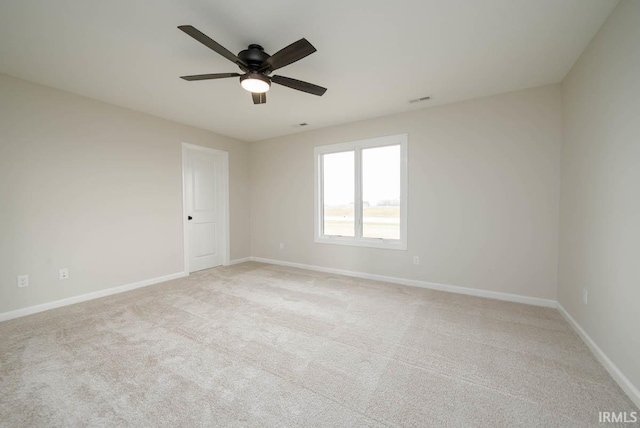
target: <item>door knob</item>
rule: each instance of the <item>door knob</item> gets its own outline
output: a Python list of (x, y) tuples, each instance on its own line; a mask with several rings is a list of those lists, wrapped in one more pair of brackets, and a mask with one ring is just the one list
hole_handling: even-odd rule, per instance
[(192, 220), (192, 216), (188, 216), (188, 220)]

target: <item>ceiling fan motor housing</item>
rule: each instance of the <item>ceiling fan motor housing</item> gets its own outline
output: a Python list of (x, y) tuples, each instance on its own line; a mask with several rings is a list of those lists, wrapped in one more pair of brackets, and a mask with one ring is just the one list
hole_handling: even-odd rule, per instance
[(246, 50), (239, 52), (238, 57), (248, 65), (250, 69), (257, 69), (271, 56), (264, 52), (263, 47), (257, 44), (250, 44)]

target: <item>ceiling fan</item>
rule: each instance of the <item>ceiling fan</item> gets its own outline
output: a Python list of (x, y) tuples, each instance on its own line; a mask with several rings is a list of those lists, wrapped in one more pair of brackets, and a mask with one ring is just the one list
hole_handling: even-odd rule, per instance
[(306, 39), (302, 38), (272, 55), (265, 53), (262, 46), (255, 44), (250, 44), (247, 49), (239, 52), (237, 56), (192, 26), (188, 25), (178, 26), (178, 28), (204, 45), (236, 64), (245, 73), (223, 73), (183, 76), (181, 78), (188, 81), (206, 80), (235, 77), (239, 77), (241, 86), (246, 90), (252, 93), (253, 104), (266, 104), (266, 93), (270, 88), (272, 82), (297, 90), (319, 96), (323, 95), (327, 89), (323, 87), (299, 80), (277, 75), (269, 76), (273, 71), (295, 62), (317, 51)]

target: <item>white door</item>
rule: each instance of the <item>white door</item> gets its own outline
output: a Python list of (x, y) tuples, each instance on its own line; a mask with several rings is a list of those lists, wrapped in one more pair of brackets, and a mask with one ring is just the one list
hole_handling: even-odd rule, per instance
[(223, 156), (212, 151), (208, 151), (186, 147), (183, 153), (184, 158), (185, 178), (184, 188), (185, 194), (185, 214), (187, 218), (185, 230), (189, 272), (197, 271), (222, 265), (224, 261), (225, 226), (223, 220), (224, 201), (222, 197), (223, 171)]

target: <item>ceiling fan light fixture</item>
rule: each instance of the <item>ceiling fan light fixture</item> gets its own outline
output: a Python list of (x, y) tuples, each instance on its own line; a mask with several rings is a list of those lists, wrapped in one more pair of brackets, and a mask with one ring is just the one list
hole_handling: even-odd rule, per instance
[(246, 90), (252, 93), (263, 93), (267, 92), (270, 88), (271, 83), (268, 77), (261, 74), (255, 73), (248, 73), (240, 77), (240, 82), (242, 87)]

